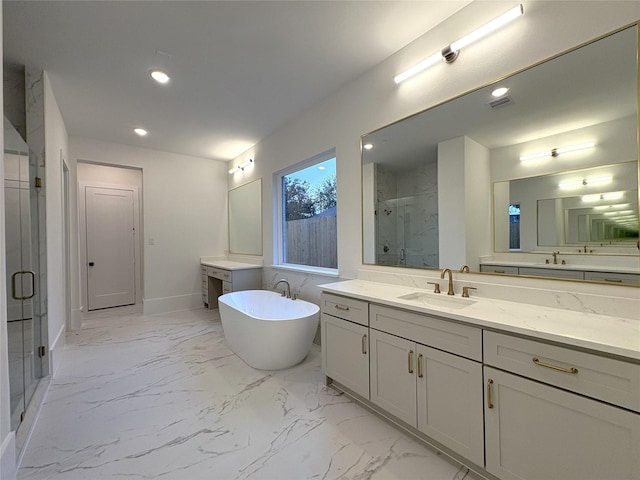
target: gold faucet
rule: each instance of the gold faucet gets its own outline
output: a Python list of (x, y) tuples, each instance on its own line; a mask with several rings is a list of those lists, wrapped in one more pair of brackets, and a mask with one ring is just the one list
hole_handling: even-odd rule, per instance
[(441, 279), (444, 279), (446, 273), (448, 273), (448, 290), (447, 294), (450, 295), (455, 295), (455, 293), (453, 287), (453, 280), (452, 271), (448, 268), (444, 268), (441, 272)]
[(559, 251), (554, 251), (553, 253), (552, 251), (553, 259), (553, 264), (557, 264), (557, 255), (561, 254), (560, 253)]

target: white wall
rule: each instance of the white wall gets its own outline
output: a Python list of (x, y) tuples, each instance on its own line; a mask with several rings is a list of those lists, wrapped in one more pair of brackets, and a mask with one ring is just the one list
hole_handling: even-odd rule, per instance
[(453, 64), (438, 64), (423, 74), (397, 86), (393, 81), (393, 76), (470, 31), (475, 26), (480, 26), (513, 6), (513, 2), (473, 2), (447, 20), (279, 130), (230, 163), (234, 165), (248, 158), (255, 158), (255, 169), (229, 178), (228, 189), (257, 177), (263, 176), (264, 254), (265, 265), (271, 264), (273, 257), (272, 173), (335, 146), (337, 154), (338, 221), (338, 260), (340, 276), (354, 278), (362, 264), (361, 228), (360, 156), (359, 138), (363, 134), (456, 96), (480, 85), (488, 83), (616, 29), (640, 18), (640, 2), (592, 1), (523, 1), (525, 15), (495, 34), (467, 48)]
[[(73, 164), (79, 161), (140, 168), (143, 173), (143, 229), (145, 237), (144, 254), (144, 312), (148, 314), (197, 307), (201, 305), (199, 262), (200, 256), (223, 256), (227, 247), (228, 238), (227, 217), (227, 167), (224, 162), (87, 139), (71, 136), (70, 141), (70, 157)], [(154, 238), (155, 245), (149, 245), (149, 238)], [(72, 209), (77, 209), (77, 200)]]
[(44, 108), (46, 176), (45, 180), (46, 194), (47, 262), (48, 320), (48, 349), (50, 357), (49, 361), (50, 373), (56, 373), (65, 341), (64, 334), (66, 325), (65, 310), (65, 301), (66, 289), (64, 260), (65, 256), (63, 240), (63, 159), (68, 158), (68, 136), (65, 125), (49, 80), (46, 71), (43, 75), (44, 89)]

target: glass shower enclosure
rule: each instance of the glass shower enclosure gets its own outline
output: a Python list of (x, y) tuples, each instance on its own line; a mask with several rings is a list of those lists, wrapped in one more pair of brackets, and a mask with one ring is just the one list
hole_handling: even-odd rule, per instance
[(11, 124), (4, 118), (4, 164), (5, 176), (4, 185), (5, 209), (7, 312), (11, 416), (11, 429), (16, 431), (22, 421), (40, 378), (47, 374), (43, 365), (45, 337), (43, 328), (46, 324), (46, 272), (45, 219), (44, 162), (31, 153), (27, 145)]

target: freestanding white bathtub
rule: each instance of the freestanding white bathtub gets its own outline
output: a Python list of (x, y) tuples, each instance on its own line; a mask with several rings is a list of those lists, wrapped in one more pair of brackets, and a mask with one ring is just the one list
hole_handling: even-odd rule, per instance
[(260, 370), (278, 370), (293, 366), (301, 362), (307, 355), (312, 345), (319, 321), (319, 306), (302, 300), (293, 300), (283, 297), (278, 293), (265, 290), (248, 290), (224, 294), (218, 298), (219, 310), (226, 339), (230, 349), (249, 365)]

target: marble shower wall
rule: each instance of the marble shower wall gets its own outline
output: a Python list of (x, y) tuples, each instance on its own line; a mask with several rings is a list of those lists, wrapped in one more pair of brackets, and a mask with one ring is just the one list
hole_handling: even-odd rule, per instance
[[(294, 270), (272, 267), (263, 267), (262, 272), (263, 289), (275, 291), (274, 285), (278, 280), (283, 279), (287, 280), (290, 285), (292, 294), (294, 293), (301, 299), (315, 304), (320, 305), (321, 290), (318, 285), (335, 282), (341, 280), (335, 276), (332, 276), (300, 272)], [(320, 344), (320, 327), (318, 324), (318, 329), (314, 341), (315, 344)], [(279, 285), (278, 291), (282, 291), (283, 286)]]

